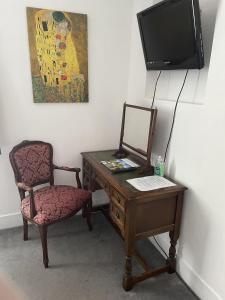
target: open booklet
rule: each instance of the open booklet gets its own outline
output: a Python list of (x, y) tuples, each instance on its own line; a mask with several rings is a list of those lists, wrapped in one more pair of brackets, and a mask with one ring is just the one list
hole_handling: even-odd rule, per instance
[(139, 165), (129, 159), (125, 158), (123, 159), (116, 159), (105, 161), (101, 161), (101, 163), (111, 171), (111, 172), (116, 173), (120, 172), (129, 171), (136, 169), (141, 166), (139, 166)]

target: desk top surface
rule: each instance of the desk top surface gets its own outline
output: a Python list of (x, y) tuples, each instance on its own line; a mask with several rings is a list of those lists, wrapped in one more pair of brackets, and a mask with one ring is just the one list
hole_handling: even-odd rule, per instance
[[(181, 192), (187, 189), (182, 185), (167, 177), (165, 177), (177, 185), (171, 187), (163, 188), (158, 189), (145, 192), (141, 192), (136, 189), (125, 180), (142, 177), (147, 175), (140, 174), (140, 169), (124, 172), (117, 173), (113, 173), (102, 164), (101, 161), (111, 160), (116, 158), (112, 155), (115, 153), (115, 150), (105, 150), (101, 151), (85, 152), (80, 154), (90, 163), (92, 167), (114, 187), (127, 198), (135, 198), (158, 197), (165, 194), (170, 194)], [(126, 157), (139, 164), (139, 165), (145, 161), (133, 154)]]

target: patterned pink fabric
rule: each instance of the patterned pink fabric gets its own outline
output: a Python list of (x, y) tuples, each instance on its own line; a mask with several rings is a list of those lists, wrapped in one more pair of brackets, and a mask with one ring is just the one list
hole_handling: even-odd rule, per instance
[(20, 149), (15, 152), (15, 161), (22, 180), (26, 185), (31, 186), (36, 183), (40, 181), (44, 181), (49, 180), (51, 174), (50, 165), (51, 160), (50, 155), (50, 146), (43, 144), (35, 144), (27, 146)]
[[(42, 188), (38, 190), (34, 193), (34, 200), (37, 214), (34, 218), (34, 220), (37, 224), (41, 225), (53, 222), (65, 217), (80, 210), (81, 208), (89, 198), (90, 194), (88, 191), (72, 187), (72, 186), (59, 185), (57, 186), (50, 186)], [(21, 204), (21, 208), (22, 214), (28, 218), (30, 218), (30, 197), (28, 196), (22, 200)]]

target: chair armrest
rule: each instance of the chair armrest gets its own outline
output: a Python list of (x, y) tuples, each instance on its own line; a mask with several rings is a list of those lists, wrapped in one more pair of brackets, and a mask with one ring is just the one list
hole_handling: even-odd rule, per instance
[(78, 172), (78, 173), (82, 170), (79, 168), (72, 168), (65, 166), (60, 166), (54, 165), (54, 169), (62, 170), (72, 172)]
[(55, 165), (53, 165), (53, 168), (59, 170), (67, 171), (71, 172), (75, 172), (76, 174), (77, 187), (80, 188), (82, 188), (81, 183), (79, 176), (79, 174), (81, 170), (80, 168), (72, 168), (65, 166), (60, 166), (62, 167)]
[(30, 218), (33, 219), (37, 213), (35, 206), (34, 199), (34, 195), (33, 188), (26, 185), (25, 183), (21, 182), (16, 182), (16, 184), (18, 188), (23, 190), (29, 192), (30, 200)]
[(31, 192), (33, 190), (32, 187), (27, 186), (25, 183), (21, 182), (17, 182), (16, 184), (18, 187), (19, 188), (24, 190), (25, 191)]

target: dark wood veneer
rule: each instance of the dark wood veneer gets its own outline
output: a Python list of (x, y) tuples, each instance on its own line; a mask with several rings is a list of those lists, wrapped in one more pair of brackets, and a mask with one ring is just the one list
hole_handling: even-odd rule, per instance
[[(83, 187), (93, 192), (98, 189), (104, 189), (109, 197), (109, 206), (103, 206), (93, 207), (92, 211), (101, 210), (110, 221), (124, 240), (125, 256), (125, 270), (123, 278), (123, 288), (127, 291), (132, 289), (133, 285), (150, 277), (155, 276), (163, 272), (174, 272), (176, 268), (176, 244), (179, 236), (183, 198), (185, 187), (175, 182), (176, 186), (145, 192), (140, 192), (125, 181), (132, 178), (142, 177), (138, 169), (136, 171), (113, 174), (99, 161), (113, 159), (114, 150), (107, 150), (105, 151), (99, 151), (82, 153), (83, 161)], [(171, 243), (169, 251), (169, 257), (165, 265), (152, 271), (138, 252), (135, 246), (135, 242), (140, 239), (165, 232), (169, 232)], [(135, 255), (145, 271), (137, 276), (132, 276), (132, 259)], [(134, 154), (130, 154), (129, 159), (137, 162), (143, 166), (146, 162)]]

